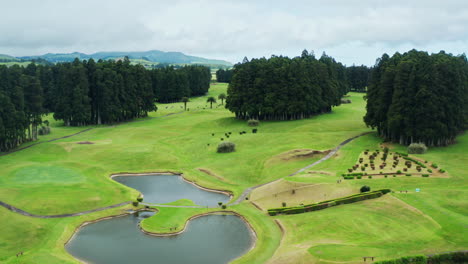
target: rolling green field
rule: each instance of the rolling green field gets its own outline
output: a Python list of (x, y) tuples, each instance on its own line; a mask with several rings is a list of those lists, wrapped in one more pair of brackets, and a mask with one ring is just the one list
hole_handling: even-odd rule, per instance
[[(351, 93), (350, 99), (353, 103), (335, 107), (332, 112), (304, 120), (261, 122), (255, 135), (245, 121), (237, 120), (219, 103), (213, 105), (213, 110), (206, 102), (206, 97), (226, 93), (227, 84), (213, 84), (208, 95), (191, 99), (187, 105), (188, 111), (183, 112), (183, 103), (158, 104), (158, 110), (145, 118), (114, 126), (64, 127), (60, 122), (51, 122), (52, 134), (39, 138), (39, 142), (75, 133), (89, 128), (93, 129), (77, 136), (41, 144), (0, 158), (0, 200), (32, 213), (46, 215), (72, 213), (135, 200), (139, 193), (110, 179), (110, 174), (128, 172), (154, 172), (175, 171), (183, 173), (185, 178), (205, 187), (231, 191), (236, 198), (249, 187), (283, 178), (276, 186), (267, 185), (254, 191), (250, 197), (266, 207), (280, 203), (288, 197), (296, 202), (303, 199), (312, 201), (356, 193), (364, 183), (373, 189), (390, 188), (397, 192), (380, 198), (305, 214), (270, 217), (247, 201), (226, 209), (243, 215), (254, 229), (258, 237), (255, 248), (233, 263), (360, 263), (363, 256), (376, 256), (378, 260), (420, 253), (429, 253), (468, 248), (468, 233), (466, 227), (468, 211), (467, 176), (465, 169), (468, 162), (468, 134), (459, 136), (457, 144), (448, 147), (431, 149), (420, 157), (437, 163), (448, 172), (449, 178), (407, 177), (337, 181), (356, 161), (364, 149), (377, 149), (382, 141), (373, 134), (361, 137), (343, 147), (335, 156), (303, 173), (293, 177), (286, 176), (317, 160), (322, 156), (281, 158), (292, 150), (330, 150), (346, 139), (368, 131), (362, 120), (365, 110), (363, 94)], [(62, 247), (82, 222), (122, 213), (132, 205), (123, 207), (76, 217), (55, 219), (40, 219), (23, 216), (0, 207), (0, 263), (77, 263)], [(169, 232), (161, 227), (175, 227), (181, 229), (188, 218), (196, 214), (205, 213), (207, 209), (158, 208), (159, 212), (154, 216), (142, 222), (142, 227), (151, 232)], [(222, 139), (236, 143), (236, 153), (216, 154), (216, 146)], [(288, 193), (299, 186), (304, 186), (299, 199)], [(404, 146), (390, 145), (392, 151), (405, 151)], [(274, 220), (278, 220), (285, 228), (284, 235)], [(25, 252), (20, 261), (15, 256), (18, 251)], [(277, 197), (273, 194), (283, 192), (289, 194)], [(94, 144), (76, 144), (87, 140)], [(416, 193), (414, 188), (420, 188), (422, 192)], [(398, 193), (402, 189), (409, 193)]]

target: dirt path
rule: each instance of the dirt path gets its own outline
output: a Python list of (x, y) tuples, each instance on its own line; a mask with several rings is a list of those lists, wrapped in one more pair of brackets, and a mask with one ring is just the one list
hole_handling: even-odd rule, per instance
[[(351, 138), (347, 139), (341, 143), (331, 151), (324, 157), (317, 161), (307, 166), (302, 168), (295, 172), (287, 176), (288, 177), (294, 176), (302, 172), (327, 160), (337, 153), (339, 149), (353, 140), (359, 137), (372, 133), (373, 132), (365, 132)], [(239, 204), (254, 190), (258, 188), (276, 181), (278, 180), (274, 180), (269, 182), (254, 186), (246, 189), (231, 205), (235, 205)]]
[(129, 201), (117, 204), (108, 206), (80, 212), (68, 214), (50, 215), (39, 215), (30, 213), (3, 202), (1, 200), (0, 202), (0, 206), (2, 206), (13, 212), (18, 213), (22, 215), (31, 217), (47, 219), (48, 218), (58, 218), (71, 217), (83, 215), (105, 210), (114, 208), (126, 205), (127, 205), (133, 202)]

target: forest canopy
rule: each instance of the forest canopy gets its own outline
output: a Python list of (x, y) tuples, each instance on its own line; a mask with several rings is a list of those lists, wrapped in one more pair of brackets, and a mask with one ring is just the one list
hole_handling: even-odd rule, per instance
[(262, 58), (249, 61), (246, 59), (241, 63), (234, 65), (232, 80), (228, 88), (228, 96), (226, 100), (226, 108), (235, 114), (238, 119), (278, 120), (285, 120), (300, 119), (331, 111), (332, 107), (340, 104), (340, 99), (349, 89), (346, 77), (346, 67), (324, 53), (319, 60), (305, 50), (300, 57), (291, 58), (280, 56), (273, 56), (268, 59)]
[(430, 55), (426, 52), (412, 50), (403, 54), (397, 53), (391, 57), (385, 54), (378, 60), (372, 72), (367, 94), (367, 112), (364, 118), (365, 123), (372, 128), (377, 128), (379, 135), (385, 139), (405, 145), (422, 142), (429, 146), (438, 146), (453, 143), (457, 134), (465, 130), (467, 126), (468, 108), (468, 63), (465, 55), (455, 56), (442, 52)]
[(125, 59), (116, 61), (81, 61), (77, 59), (70, 63), (60, 63), (53, 65), (37, 65), (33, 63), (24, 68), (14, 64), (12, 67), (0, 66), (0, 151), (6, 151), (12, 149), (25, 142), (37, 139), (38, 127), (42, 125), (42, 116), (47, 113), (53, 113), (55, 120), (63, 120), (65, 125), (76, 126), (98, 124), (108, 124), (130, 120), (134, 118), (147, 116), (148, 112), (157, 110), (155, 102), (175, 102), (184, 97), (201, 95), (206, 94), (209, 88), (211, 77), (210, 68), (202, 66), (185, 66), (179, 69), (171, 67), (148, 70), (141, 65), (131, 65), (129, 59)]

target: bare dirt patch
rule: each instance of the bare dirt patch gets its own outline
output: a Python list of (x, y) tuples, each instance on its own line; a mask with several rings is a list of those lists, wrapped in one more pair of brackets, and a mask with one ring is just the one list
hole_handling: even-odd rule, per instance
[(274, 157), (274, 158), (279, 159), (286, 161), (297, 159), (310, 158), (311, 158), (318, 155), (327, 155), (332, 150), (319, 151), (321, 150), (303, 149), (297, 149), (289, 151), (280, 154)]
[(82, 142), (78, 142), (75, 144), (79, 144), (86, 145), (95, 144), (95, 143), (88, 141), (80, 141)]

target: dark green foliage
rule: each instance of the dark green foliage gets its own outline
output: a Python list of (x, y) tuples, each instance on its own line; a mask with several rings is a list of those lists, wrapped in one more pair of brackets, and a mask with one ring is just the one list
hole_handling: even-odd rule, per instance
[(139, 205), (139, 202), (137, 201), (133, 201), (132, 204), (135, 208), (136, 207)]
[(468, 108), (468, 62), (465, 55), (453, 56), (442, 51), (436, 54), (429, 55), (428, 53), (412, 50), (403, 54), (397, 53), (390, 58), (386, 53), (377, 62), (372, 71), (367, 96), (367, 112), (364, 120), (368, 126), (377, 129), (380, 136), (389, 141), (407, 145), (416, 142), (421, 142), (429, 146), (439, 146), (453, 143), (456, 136), (466, 129)]
[(218, 69), (220, 70), (216, 71), (216, 78), (217, 82), (221, 82), (230, 83), (232, 79), (233, 72), (232, 68), (231, 70)]
[(229, 142), (225, 141), (227, 142), (222, 142), (218, 145), (217, 150), (218, 153), (227, 153), (234, 152), (235, 150), (235, 144), (231, 142)]
[(38, 134), (41, 135), (45, 135), (50, 134), (51, 130), (49, 126), (41, 126), (38, 130)]
[(224, 204), (222, 205), (221, 206), (222, 209), (226, 209), (228, 207)]
[(212, 104), (215, 103), (216, 103), (216, 99), (213, 97), (208, 97), (207, 100), (208, 103), (210, 103), (210, 107), (212, 110)]
[(223, 93), (222, 93), (218, 95), (218, 99), (222, 100), (221, 101), (222, 106), (224, 103), (225, 98), (226, 100), (226, 95)]
[(468, 251), (458, 251), (456, 252), (450, 252), (431, 255), (426, 256), (422, 255), (418, 256), (410, 256), (391, 260), (377, 261), (373, 264), (463, 264), (468, 263)]
[(292, 207), (286, 207), (286, 202), (282, 202), (283, 208), (276, 208), (268, 209), (268, 214), (272, 216), (280, 214), (295, 214), (313, 211), (324, 209), (333, 206), (344, 204), (352, 203), (368, 199), (372, 199), (380, 197), (385, 194), (392, 191), (389, 188), (380, 190), (358, 194), (353, 195), (331, 200), (323, 201), (319, 203), (313, 204), (304, 205)]
[(422, 177), (429, 177), (429, 174), (422, 174)]
[(408, 150), (407, 150), (409, 154), (424, 154), (427, 150), (427, 148), (425, 144), (423, 143), (413, 143), (408, 146)]
[(226, 100), (226, 107), (240, 119), (275, 120), (287, 120), (300, 119), (331, 111), (332, 107), (341, 104), (340, 99), (348, 90), (344, 66), (325, 54), (318, 60), (312, 55), (303, 53), (303, 56), (291, 59), (283, 56), (274, 56), (269, 59), (264, 58), (247, 60), (234, 66), (232, 80), (228, 88), (228, 96)]
[(430, 166), (433, 168), (438, 168), (438, 165), (435, 163), (434, 163)]
[(368, 86), (369, 78), (371, 70), (369, 67), (363, 65), (361, 66), (356, 66), (352, 65), (354, 66), (348, 67), (346, 69), (346, 76), (350, 89), (350, 91), (361, 92), (366, 92), (366, 87)]
[(223, 203), (222, 202), (218, 202), (218, 204), (220, 207)]
[(439, 171), (440, 173), (444, 173), (447, 172), (443, 169), (440, 169)]
[(256, 128), (254, 129), (252, 129), (252, 133), (255, 133), (253, 134), (257, 133), (258, 129)]
[(363, 185), (360, 189), (360, 190), (361, 193), (368, 192), (372, 189), (368, 186), (366, 184), (364, 187)]
[(143, 201), (143, 197), (138, 197), (137, 200), (138, 202), (142, 202)]

